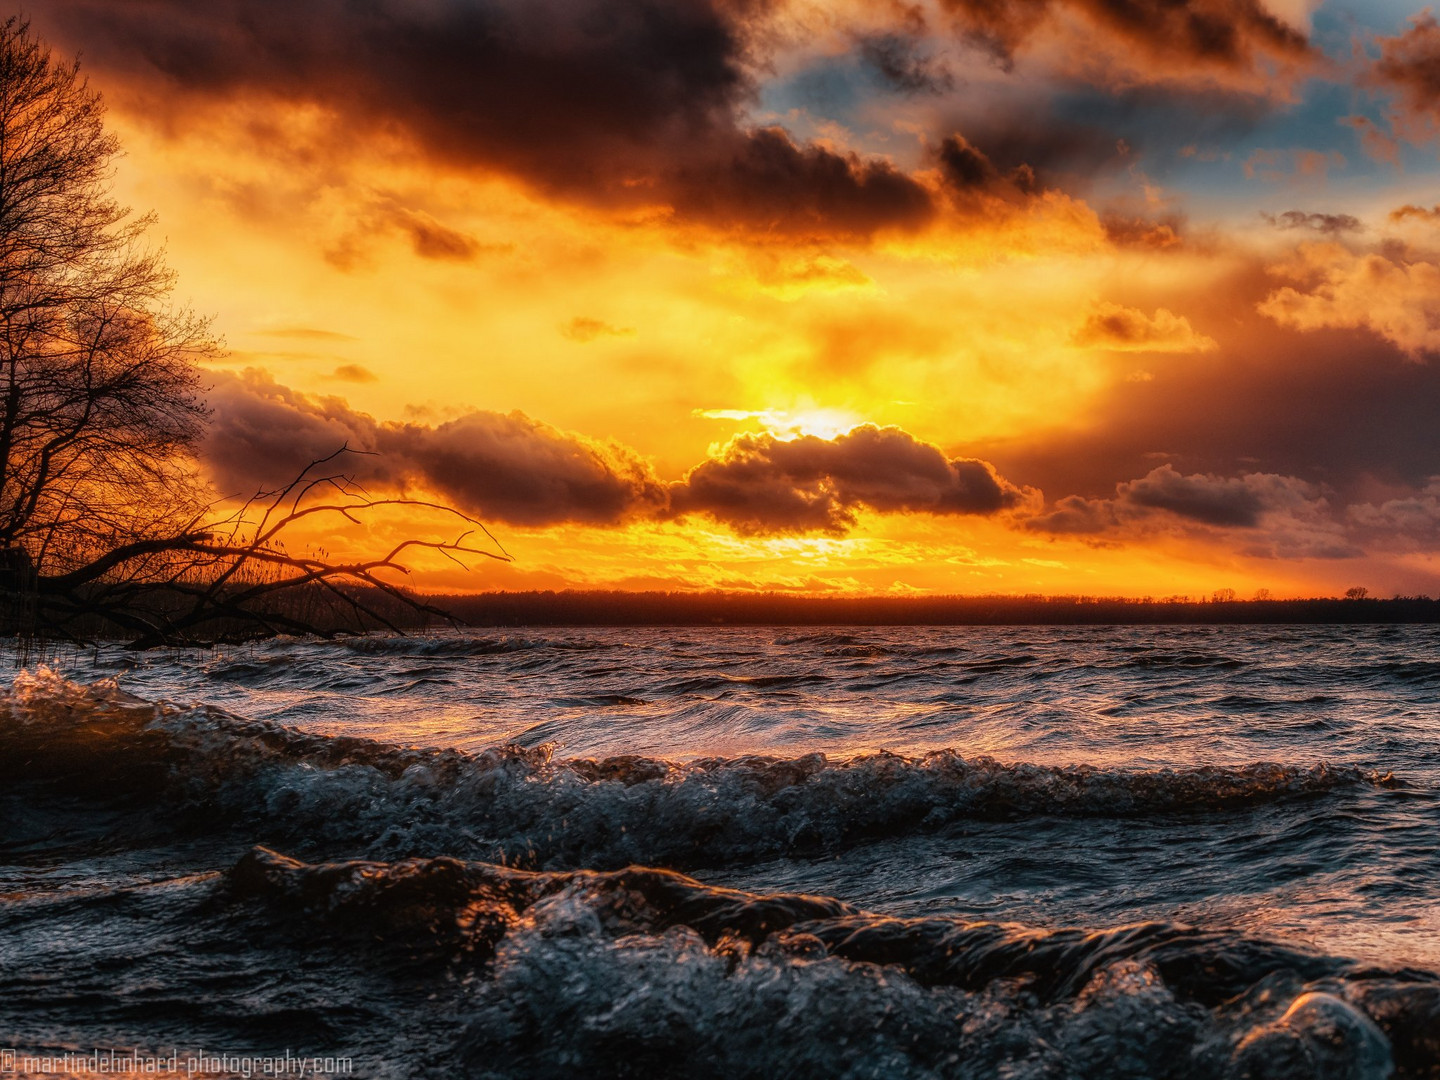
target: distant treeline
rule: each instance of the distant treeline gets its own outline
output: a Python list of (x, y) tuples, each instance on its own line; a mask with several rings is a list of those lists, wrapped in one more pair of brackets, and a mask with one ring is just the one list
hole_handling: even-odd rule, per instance
[(685, 593), (591, 591), (499, 592), (426, 598), (464, 623), (477, 626), (652, 625), (982, 625), (1440, 623), (1440, 601), (1423, 596), (1389, 599), (1198, 600), (1169, 598), (1162, 600), (1075, 596), (810, 597), (781, 594)]

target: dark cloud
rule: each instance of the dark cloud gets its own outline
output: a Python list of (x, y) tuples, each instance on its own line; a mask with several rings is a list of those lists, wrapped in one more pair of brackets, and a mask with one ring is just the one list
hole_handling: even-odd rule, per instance
[[(259, 490), (270, 490), (289, 482), (309, 464), (331, 454), (345, 444), (357, 450), (370, 450), (377, 440), (377, 426), (371, 418), (352, 412), (342, 399), (332, 397), (318, 398), (304, 396), (253, 370), (240, 375), (221, 373), (214, 375), (214, 383), (206, 398), (213, 412), (201, 452), (223, 496), (247, 496)], [(367, 478), (394, 480), (389, 473), (381, 473), (378, 461), (361, 458)]]
[(1283, 513), (1314, 506), (1318, 496), (1313, 486), (1293, 477), (1255, 473), (1228, 477), (1205, 474), (1180, 474), (1169, 463), (1150, 471), (1144, 477), (1117, 485), (1114, 499), (1097, 499), (1072, 496), (1057, 500), (1053, 510), (1026, 520), (1027, 527), (1038, 531), (1075, 534), (1096, 533), (1135, 523), (1160, 512), (1191, 522), (1220, 528), (1257, 529), (1268, 513)]
[(855, 511), (863, 506), (881, 512), (922, 512), (934, 514), (991, 514), (1016, 507), (1034, 497), (1034, 492), (1018, 488), (998, 475), (988, 463), (973, 459), (950, 459), (935, 446), (917, 440), (900, 429), (865, 425), (828, 441), (811, 435), (785, 441), (767, 434), (738, 436), (717, 457), (700, 465), (670, 489), (672, 514), (704, 513), (745, 533), (845, 532), (855, 522)]
[(438, 425), (380, 423), (349, 408), (341, 399), (303, 396), (252, 371), (242, 376), (220, 375), (208, 398), (214, 415), (203, 453), (220, 489), (227, 494), (245, 494), (286, 483), (311, 463), (346, 445), (367, 455), (348, 458), (339, 465), (362, 483), (401, 489), (421, 487), (453, 502), (459, 508), (490, 520), (522, 525), (543, 525), (571, 522), (610, 524), (660, 508), (666, 493), (642, 459), (627, 449), (554, 429), (517, 413), (474, 412)]
[(1185, 217), (1172, 207), (1156, 208), (1141, 197), (1116, 197), (1119, 190), (1132, 189), (1141, 172), (1147, 180), (1162, 185), (1181, 163), (1204, 152), (1199, 147), (1229, 146), (1253, 132), (1273, 112), (1273, 105), (1252, 95), (1214, 87), (1159, 85), (1100, 88), (1069, 85), (1021, 108), (1000, 101), (978, 110), (958, 101), (954, 110), (945, 114), (946, 129), (963, 132), (969, 145), (982, 152), (1001, 174), (1025, 165), (1034, 173), (1036, 186), (1084, 197), (1097, 188), (1108, 196), (1097, 208), (1114, 243), (1156, 249), (1179, 246), (1185, 235)]
[(952, 134), (943, 140), (936, 155), (941, 175), (954, 207), (963, 213), (988, 212), (999, 200), (1013, 204), (1022, 204), (1041, 191), (1033, 169), (1028, 164), (1021, 164), (1002, 172), (987, 155), (959, 134)]
[(430, 492), (485, 520), (535, 526), (575, 522), (600, 526), (702, 513), (745, 534), (845, 532), (862, 506), (882, 513), (989, 514), (1038, 500), (1037, 493), (1011, 485), (983, 461), (953, 458), (896, 428), (861, 427), (830, 440), (809, 436), (787, 441), (768, 435), (742, 435), (677, 483), (661, 483), (643, 458), (628, 448), (555, 429), (518, 413), (472, 412), (439, 424), (377, 422), (339, 399), (303, 396), (254, 371), (241, 375), (221, 374), (208, 398), (214, 414), (204, 453), (218, 486), (227, 494), (245, 494), (286, 483), (311, 463), (346, 445), (365, 454), (346, 459), (342, 468), (368, 487)]
[(1350, 506), (1347, 516), (1354, 527), (1365, 535), (1372, 546), (1406, 550), (1432, 550), (1440, 540), (1440, 476), (1435, 476), (1420, 490), (1376, 503), (1363, 503)]
[[(319, 103), (357, 136), (398, 129), (412, 136), (427, 155), (452, 165), (502, 171), (559, 197), (612, 206), (668, 204), (684, 218), (767, 231), (865, 233), (888, 227), (911, 228), (926, 221), (931, 210), (926, 188), (886, 163), (795, 143), (780, 129), (746, 130), (737, 118), (753, 94), (746, 50), (750, 21), (764, 14), (765, 0), (448, 0), (419, 4), (401, 0), (321, 0), (307, 4), (279, 4), (256, 0), (163, 0), (121, 5), (101, 0), (56, 0), (45, 9), (44, 28), (57, 30), (67, 48), (82, 48), (89, 66), (163, 90), (158, 97), (183, 110), (189, 94), (221, 99), (242, 95)], [(467, 258), (466, 239), (426, 221), (402, 221), (420, 255)]]
[(1003, 172), (1023, 167), (1033, 171), (1045, 184), (1079, 188), (1103, 175), (1117, 172), (1133, 164), (1134, 156), (1128, 143), (1110, 129), (1073, 117), (1032, 110), (1028, 116), (999, 110), (993, 116), (971, 120), (964, 129), (975, 144), (984, 148), (986, 154)]
[[(1085, 408), (1089, 425), (1082, 431), (1028, 434), (1009, 443), (989, 440), (982, 446), (960, 447), (961, 452), (982, 452), (1005, 475), (1018, 476), (1050, 493), (1110, 498), (1117, 482), (1145, 474), (1165, 459), (1185, 474), (1234, 475), (1251, 471), (1295, 476), (1332, 490), (1339, 505), (1370, 500), (1372, 483), (1402, 489), (1424, 484), (1440, 460), (1440, 427), (1433, 419), (1440, 398), (1440, 364), (1413, 363), (1401, 349), (1363, 329), (1315, 328), (1301, 337), (1255, 310), (1275, 290), (1275, 279), (1258, 264), (1187, 291), (1164, 290), (1164, 298), (1215, 339), (1219, 349), (1189, 356), (1183, 362), (1149, 366), (1153, 379), (1134, 381), (1119, 377)], [(1148, 310), (1153, 293), (1133, 293), (1125, 299)]]
[(1184, 219), (1182, 215), (1176, 214), (1161, 217), (1131, 216), (1115, 213), (1105, 213), (1100, 220), (1108, 240), (1120, 247), (1143, 248), (1160, 251), (1178, 248), (1184, 244)]
[(1353, 215), (1345, 214), (1306, 212), (1298, 210), (1289, 210), (1277, 215), (1265, 213), (1261, 215), (1267, 222), (1278, 229), (1286, 230), (1307, 229), (1327, 235), (1338, 235), (1343, 233), (1360, 231), (1364, 228), (1363, 223)]
[(892, 89), (908, 94), (937, 94), (953, 89), (954, 79), (951, 73), (933, 57), (924, 52), (920, 41), (915, 35), (888, 33), (863, 35), (856, 40), (860, 57)]
[[(992, 108), (976, 115), (962, 109), (948, 115), (947, 124), (952, 134), (942, 139), (934, 154), (950, 192), (1008, 193), (1011, 198), (1036, 194), (1047, 188), (1083, 195), (1097, 180), (1117, 174), (1135, 161), (1126, 142), (1115, 131), (1080, 117), (1061, 115), (1038, 105), (1022, 113), (1010, 108)], [(1116, 122), (1122, 126), (1135, 118), (1118, 117)]]
[(1377, 38), (1381, 54), (1370, 69), (1369, 76), (1372, 83), (1397, 93), (1402, 132), (1413, 138), (1434, 136), (1440, 116), (1440, 24), (1428, 9), (1412, 18), (1410, 27), (1398, 36)]
[(1167, 464), (1152, 471), (1143, 478), (1119, 486), (1119, 498), (1138, 507), (1168, 511), (1178, 516), (1210, 525), (1253, 528), (1259, 525), (1262, 512), (1269, 508), (1277, 493), (1276, 482), (1288, 479), (1254, 474), (1241, 477), (1219, 477), (1207, 475), (1182, 475)]
[(1322, 492), (1316, 486), (1292, 476), (1253, 472), (1236, 476), (1182, 474), (1169, 464), (1153, 469), (1142, 478), (1116, 485), (1114, 498), (1098, 499), (1071, 496), (1058, 501), (1052, 510), (1025, 520), (1027, 529), (1057, 536), (1110, 537), (1112, 542), (1161, 533), (1228, 533), (1233, 550), (1252, 558), (1348, 558), (1363, 554), (1344, 523), (1337, 519)]
[(629, 449), (560, 431), (517, 413), (474, 412), (435, 427), (414, 424), (381, 426), (377, 447), (382, 455), (404, 463), (411, 476), (458, 506), (490, 519), (524, 525), (545, 525), (563, 522), (614, 524), (662, 506), (665, 493), (645, 461)]
[(1313, 486), (1293, 477), (1256, 473), (1228, 477), (1205, 474), (1181, 474), (1168, 463), (1153, 469), (1142, 478), (1118, 484), (1112, 499), (1094, 499), (1072, 496), (1057, 501), (1053, 510), (1027, 519), (1026, 526), (1039, 531), (1074, 534), (1097, 533), (1137, 521), (1159, 511), (1193, 523), (1223, 528), (1257, 529), (1266, 514), (1288, 512), (1312, 506), (1317, 496)]
[(1302, 64), (1314, 56), (1304, 35), (1269, 12), (1258, 0), (941, 0), (962, 31), (1008, 65), (1018, 48), (1048, 21), (1070, 13), (1080, 14), (1098, 31), (1134, 52), (1137, 60), (1169, 65), (1171, 76), (1184, 76), (1187, 67), (1251, 71), (1265, 59)]
[(947, 137), (942, 143), (938, 155), (945, 179), (953, 187), (962, 191), (990, 186), (999, 180), (999, 173), (987, 155), (970, 144), (963, 136), (957, 134)]
[(798, 147), (781, 128), (769, 127), (746, 133), (727, 158), (681, 169), (671, 198), (682, 215), (749, 226), (766, 232), (813, 234), (831, 232), (866, 234), (887, 227), (917, 228), (935, 213), (929, 190), (887, 162), (814, 146)]
[(1052, 510), (1025, 520), (1024, 524), (1027, 529), (1057, 535), (1073, 535), (1086, 536), (1098, 534), (1117, 527), (1120, 523), (1112, 500), (1092, 499), (1079, 496), (1067, 496), (1056, 501)]

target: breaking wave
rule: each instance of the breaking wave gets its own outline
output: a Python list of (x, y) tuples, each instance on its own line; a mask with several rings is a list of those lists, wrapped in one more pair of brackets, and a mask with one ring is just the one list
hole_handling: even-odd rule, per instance
[(584, 1061), (604, 1075), (980, 1077), (1184, 1077), (1365, 1078), (1433, 1076), (1440, 1054), (1440, 978), (1425, 973), (1368, 967), (1265, 940), (1153, 921), (1101, 931), (1036, 929), (1003, 923), (879, 917), (834, 900), (797, 894), (758, 894), (711, 887), (673, 872), (634, 867), (614, 872), (533, 873), (452, 858), (309, 865), (262, 848), (245, 856), (227, 877), (232, 898), (265, 904), (275, 920), (303, 923), (303, 932), (377, 940), (404, 960), (484, 972), (461, 1011), (460, 1055), (484, 1076), (561, 1076)]
[(958, 822), (1044, 815), (1079, 817), (1146, 817), (1231, 810), (1358, 789), (1399, 786), (1393, 776), (1346, 765), (1253, 764), (1152, 770), (1006, 763), (949, 750), (906, 756), (880, 752), (834, 761), (819, 753), (796, 757), (746, 756), (678, 762), (638, 755), (556, 760), (552, 747), (499, 746), (479, 753), (395, 746), (357, 737), (317, 735), (207, 707), (148, 703), (120, 692), (111, 681), (81, 686), (45, 671), (17, 677), (0, 717), (0, 769), (31, 784), (64, 788), (81, 778), (89, 795), (149, 806), (162, 823), (242, 830), (248, 838), (307, 851), (335, 851), (382, 856), (436, 851), (539, 868), (611, 868), (633, 863), (679, 867), (721, 866), (782, 854), (838, 851), (875, 838), (936, 831)]

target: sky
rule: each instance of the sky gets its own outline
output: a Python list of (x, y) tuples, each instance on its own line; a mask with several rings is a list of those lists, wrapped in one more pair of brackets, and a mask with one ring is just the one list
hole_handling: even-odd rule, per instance
[[(124, 147), (115, 189), (138, 212), (153, 211), (181, 303), (212, 316), (226, 351), (205, 365), (211, 420), (203, 464), (220, 497), (272, 488), (343, 444), (370, 452), (348, 467), (369, 492), (448, 504), (484, 521), (513, 562), (477, 559), (469, 569), (417, 553), (413, 583), (434, 590), (601, 588), (899, 594), (1332, 595), (1358, 585), (1379, 596), (1440, 594), (1440, 24), (1400, 0), (344, 0), (127, 0), (37, 0), (25, 11), (37, 36), (82, 65)], [(303, 541), (335, 554), (382, 550), (401, 537), (453, 538), (454, 524), (430, 512), (393, 508), (356, 524), (316, 525)]]

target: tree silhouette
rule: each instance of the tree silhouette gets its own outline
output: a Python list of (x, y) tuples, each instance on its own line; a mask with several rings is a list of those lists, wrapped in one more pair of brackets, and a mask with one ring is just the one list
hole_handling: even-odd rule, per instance
[(0, 471), (0, 546), (23, 549), (39, 573), (76, 568), (122, 540), (161, 535), (204, 506), (203, 489), (188, 464), (205, 419), (194, 360), (216, 350), (203, 319), (167, 304), (174, 277), (143, 238), (152, 218), (132, 215), (109, 196), (109, 180), (119, 144), (103, 127), (103, 105), (72, 64), (57, 64), (23, 21), (12, 17), (0, 27)]
[(175, 277), (144, 237), (154, 215), (134, 215), (111, 196), (112, 168), (121, 147), (103, 125), (103, 102), (79, 74), (78, 62), (58, 63), (21, 18), (0, 23), (0, 594), (11, 629), (72, 637), (122, 630), (144, 645), (262, 634), (394, 626), (378, 596), (430, 614), (435, 610), (394, 585), (386, 572), (405, 572), (397, 557), (415, 547), (507, 559), (507, 555), (466, 543), (484, 526), (444, 507), (428, 507), (465, 519), (467, 529), (456, 541), (405, 541), (383, 557), (342, 564), (286, 550), (285, 534), (295, 523), (328, 513), (356, 521), (361, 513), (415, 501), (373, 498), (341, 472), (325, 472), (348, 448), (305, 469), (293, 482), (228, 512), (213, 502), (194, 456), (206, 422), (197, 361), (219, 353), (207, 320), (170, 302)]

